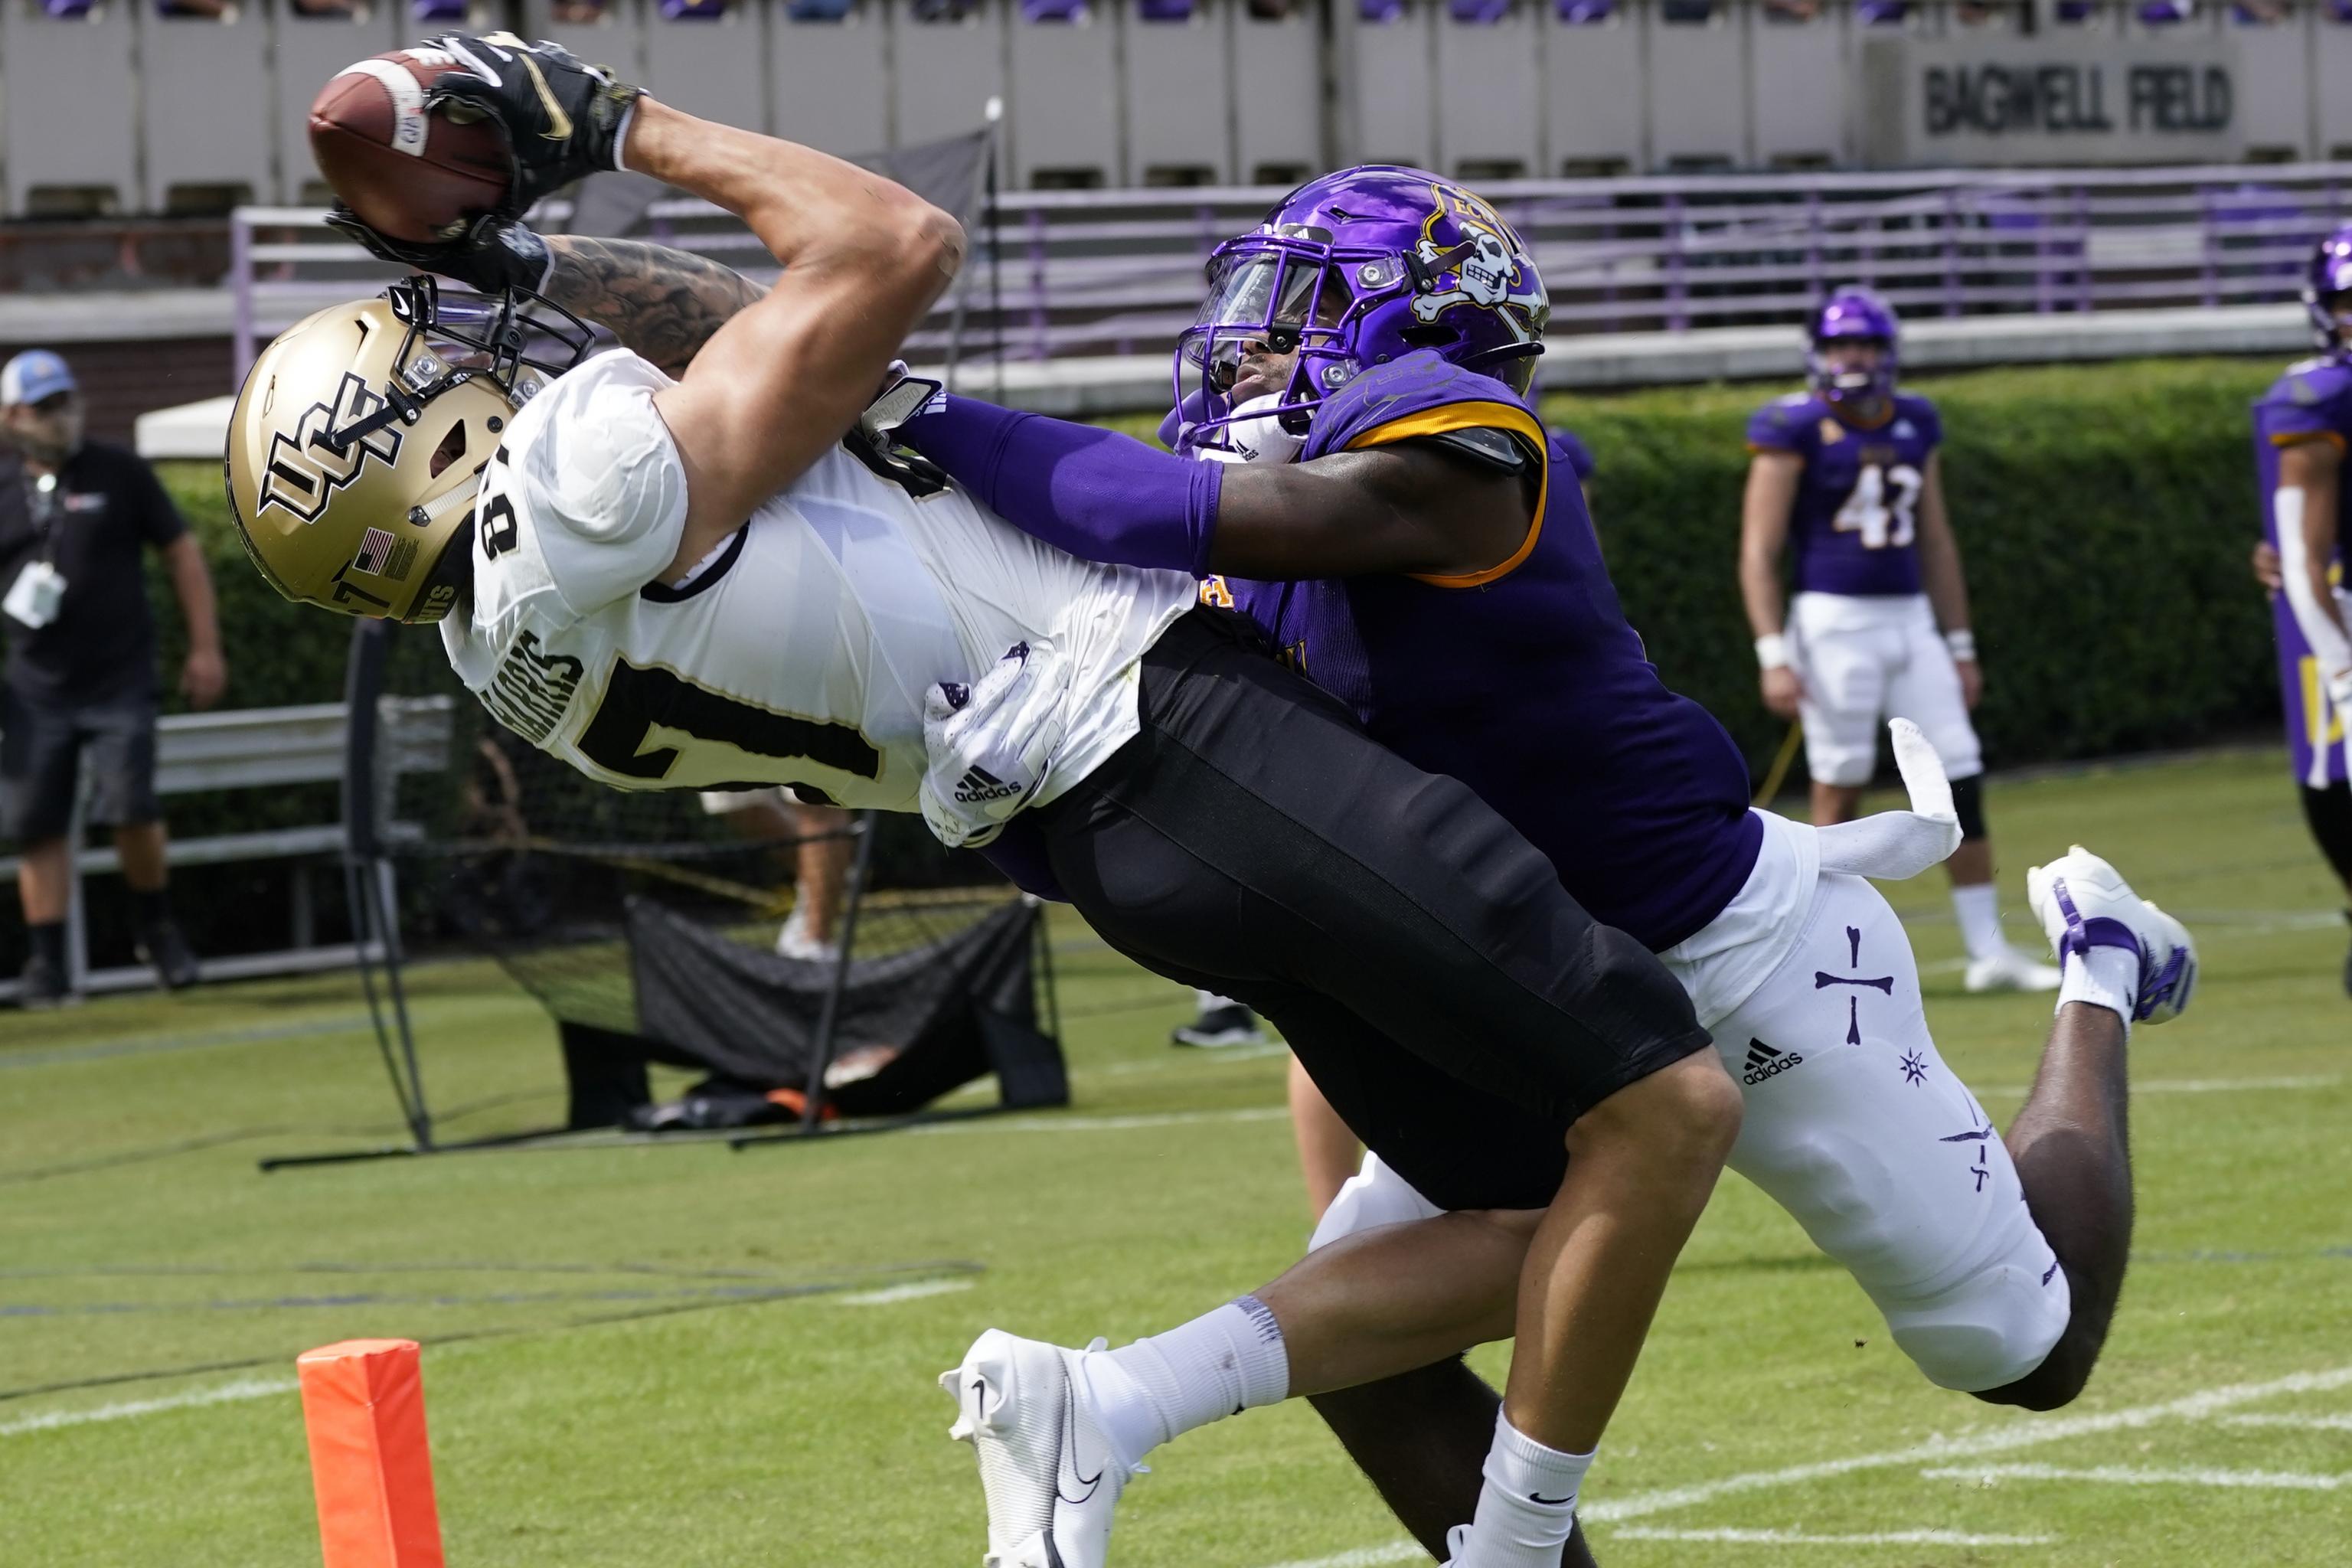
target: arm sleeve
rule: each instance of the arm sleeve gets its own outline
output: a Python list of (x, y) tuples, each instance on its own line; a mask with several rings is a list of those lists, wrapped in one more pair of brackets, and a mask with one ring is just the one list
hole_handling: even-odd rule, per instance
[(908, 420), (896, 435), (940, 467), (985, 507), (1034, 537), (1085, 560), (1204, 574), (1221, 496), (1223, 465), (1184, 459), (1114, 432), (997, 407), (977, 400), (950, 395), (943, 409)]
[(1764, 405), (1752, 416), (1748, 425), (1747, 442), (1751, 450), (1803, 452), (1806, 435), (1811, 423), (1803, 418), (1801, 411), (1783, 402), (1776, 401)]
[(1563, 462), (1574, 474), (1580, 483), (1588, 480), (1595, 469), (1595, 461), (1589, 448), (1582, 440), (1565, 429), (1555, 429), (1550, 434), (1558, 448), (1557, 460)]
[(138, 513), (136, 521), (140, 535), (151, 547), (161, 549), (173, 543), (187, 531), (187, 525), (148, 463), (133, 456), (128, 459), (126, 492), (132, 500)]
[(525, 493), (551, 582), (572, 612), (584, 615), (628, 596), (658, 578), (676, 554), (682, 538), (688, 500), (685, 469), (652, 396), (668, 379), (633, 354), (604, 355), (558, 382), (527, 410), (537, 425), (520, 451), (509, 454), (516, 481)]

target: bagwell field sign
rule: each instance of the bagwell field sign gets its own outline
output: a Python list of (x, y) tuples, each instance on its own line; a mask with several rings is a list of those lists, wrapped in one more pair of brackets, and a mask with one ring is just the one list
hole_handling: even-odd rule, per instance
[(2032, 41), (1909, 38), (1870, 40), (1862, 51), (1862, 143), (1869, 163), (1883, 166), (2230, 162), (2242, 156), (2244, 140), (2238, 112), (2242, 90), (2236, 51), (2225, 36), (2188, 40), (2053, 38), (2046, 34)]

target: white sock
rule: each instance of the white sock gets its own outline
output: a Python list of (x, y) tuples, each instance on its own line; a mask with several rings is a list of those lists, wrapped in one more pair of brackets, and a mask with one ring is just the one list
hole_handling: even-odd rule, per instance
[(1277, 1403), (1288, 1395), (1287, 1352), (1273, 1313), (1254, 1297), (1244, 1296), (1173, 1330), (1116, 1350), (1082, 1356), (1079, 1366), (1097, 1419), (1123, 1461), (1132, 1469), (1150, 1449), (1183, 1433), (1248, 1408)]
[(2000, 952), (2005, 945), (1997, 903), (1996, 885), (1990, 883), (1954, 887), (1950, 889), (1957, 920), (1968, 954), (1973, 962)]
[(2140, 968), (2137, 956), (2127, 950), (2105, 945), (2093, 947), (2082, 954), (2067, 954), (2063, 963), (2063, 980), (2056, 995), (2059, 1007), (2077, 1001), (2116, 1011), (2128, 1035), (2139, 984)]
[(1498, 1410), (1495, 1437), (1483, 1468), (1484, 1481), (1469, 1537), (1451, 1568), (1558, 1568), (1574, 1523), (1574, 1501), (1595, 1454), (1572, 1455), (1552, 1449), (1517, 1432)]
[(1197, 1011), (1201, 1014), (1206, 1014), (1213, 1011), (1235, 1005), (1230, 999), (1210, 991), (1196, 988)]

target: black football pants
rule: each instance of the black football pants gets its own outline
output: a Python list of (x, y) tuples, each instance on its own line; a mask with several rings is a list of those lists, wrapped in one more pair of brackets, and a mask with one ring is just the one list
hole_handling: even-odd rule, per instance
[(1143, 658), (1140, 733), (1096, 772), (1032, 816), (1060, 887), (1110, 945), (1162, 975), (1243, 1000), (1274, 1021), (1339, 1113), (1364, 1142), (1431, 1201), (1447, 1209), (1548, 1206), (1564, 1176), (1566, 1129), (1601, 1099), (1709, 1045), (1681, 985), (1636, 940), (1595, 921), (1562, 888), (1552, 864), (1459, 781), (1422, 772), (1369, 739), (1346, 706), (1275, 661), (1254, 623), (1230, 613), (1197, 609), (1174, 625)]

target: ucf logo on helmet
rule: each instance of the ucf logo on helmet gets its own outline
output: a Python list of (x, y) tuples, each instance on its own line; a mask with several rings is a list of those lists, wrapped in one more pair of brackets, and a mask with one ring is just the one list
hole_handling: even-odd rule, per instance
[(307, 409), (290, 433), (281, 428), (272, 439), (259, 505), (278, 505), (309, 523), (321, 516), (332, 493), (354, 481), (371, 458), (390, 465), (396, 462), (403, 437), (397, 429), (386, 426), (337, 452), (322, 439), (334, 430), (345, 428), (383, 407), (383, 399), (356, 374), (344, 373), (332, 405), (319, 403)]

